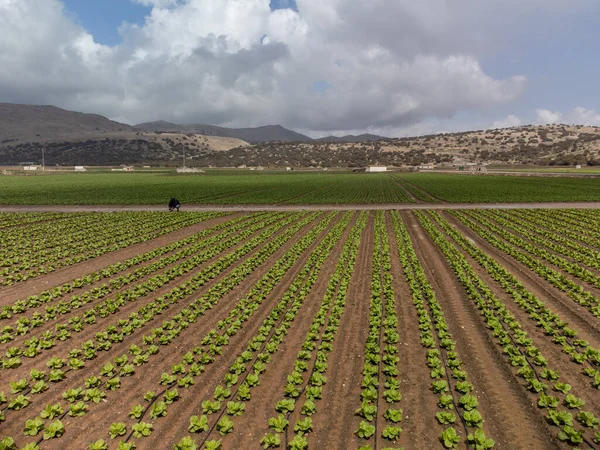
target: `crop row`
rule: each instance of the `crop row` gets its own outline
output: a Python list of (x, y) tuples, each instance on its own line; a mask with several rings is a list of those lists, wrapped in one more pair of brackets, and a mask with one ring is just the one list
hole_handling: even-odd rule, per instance
[[(65, 315), (89, 302), (97, 303), (91, 308), (83, 311), (80, 315), (70, 317), (67, 322), (56, 324), (54, 332), (48, 330), (35, 337), (26, 340), (21, 347), (14, 346), (6, 350), (7, 358), (2, 360), (2, 368), (13, 369), (20, 366), (20, 356), (34, 358), (45, 350), (55, 347), (57, 341), (68, 341), (74, 333), (80, 333), (86, 328), (115, 313), (128, 302), (132, 302), (145, 295), (153, 292), (187, 274), (201, 264), (223, 251), (245, 240), (258, 230), (281, 219), (284, 214), (270, 216), (266, 221), (243, 224), (241, 233), (235, 234), (236, 227), (205, 240), (180, 252), (185, 255), (194, 255), (175, 265), (162, 274), (155, 275), (142, 282), (99, 302), (108, 293), (108, 289), (95, 290), (91, 295), (72, 298), (70, 302), (60, 302), (55, 306), (47, 306), (45, 316), (34, 316), (34, 320), (18, 319), (16, 331), (9, 326), (3, 327), (2, 340), (10, 341), (17, 336), (26, 335), (29, 330), (48, 322), (57, 320), (61, 315)], [(179, 260), (177, 253), (165, 261), (156, 263), (160, 267)], [(144, 269), (131, 277), (132, 283), (149, 274)], [(120, 324), (121, 329), (127, 324)], [(91, 356), (95, 353), (90, 351)]]
[(39, 222), (48, 222), (86, 214), (84, 213), (74, 213), (70, 214), (60, 213), (46, 213), (48, 212), (36, 213), (32, 212), (27, 214), (19, 213), (0, 213), (0, 229), (23, 226)]
[[(576, 263), (570, 261), (561, 255), (561, 254), (576, 261), (582, 259), (590, 265), (597, 265), (593, 258), (587, 258), (579, 250), (570, 250), (560, 244), (553, 243), (544, 238), (518, 226), (513, 221), (507, 220), (501, 217), (495, 217), (488, 214), (472, 213), (470, 216), (512, 244), (558, 267), (568, 273), (596, 287), (600, 287), (600, 277), (589, 270)], [(527, 239), (519, 237), (522, 236)], [(548, 247), (551, 251), (547, 250)]]
[[(215, 217), (214, 213), (174, 215), (163, 214), (158, 216), (141, 216), (136, 213), (125, 213), (132, 216), (118, 216), (111, 218), (101, 214), (92, 228), (86, 228), (77, 238), (68, 234), (75, 228), (81, 228), (76, 219), (70, 227), (61, 221), (59, 225), (36, 231), (33, 237), (18, 233), (3, 233), (0, 239), (0, 247), (5, 249), (0, 256), (2, 269), (0, 271), (0, 284), (9, 285), (68, 266), (145, 241), (210, 218)], [(63, 232), (66, 240), (46, 248), (47, 243), (39, 244), (42, 248), (32, 243), (27, 249), (19, 248), (43, 235), (63, 236)]]
[[(179, 364), (173, 365), (171, 375), (164, 372), (156, 385), (164, 387), (161, 392), (152, 391), (153, 395), (148, 394), (144, 397), (149, 403), (143, 413), (129, 415), (141, 424), (148, 412), (151, 421), (143, 422), (153, 426), (155, 420), (166, 415), (168, 410), (167, 398), (159, 399), (176, 386), (186, 388), (196, 383), (207, 365), (214, 363), (222, 354), (232, 338), (243, 328), (277, 284), (281, 281), (287, 272), (306, 250), (317, 236), (324, 231), (334, 216), (329, 215), (279, 259), (274, 265), (224, 319), (217, 321), (217, 327), (212, 329), (196, 344), (192, 344)], [(214, 401), (206, 400), (201, 402), (204, 416), (190, 418), (190, 430), (195, 433), (208, 430), (208, 415), (215, 414), (219, 418), (225, 413), (223, 400), (236, 396), (240, 402), (226, 406), (229, 413), (239, 415), (245, 410), (244, 402), (250, 399), (252, 388), (258, 385), (258, 376), (264, 372), (271, 355), (278, 347), (267, 339), (275, 328), (275, 324), (282, 316), (289, 321), (293, 320), (298, 307), (297, 300), (307, 294), (322, 264), (323, 258), (331, 249), (346, 226), (352, 214), (350, 213), (335, 225), (310, 256), (303, 269), (276, 307), (272, 310), (249, 343), (247, 348), (236, 360), (229, 370), (223, 383), (215, 389)], [(224, 434), (232, 431), (233, 425), (224, 420), (218, 430)], [(276, 335), (281, 342), (285, 334), (282, 330)], [(249, 374), (247, 367), (250, 362), (255, 374)], [(133, 436), (130, 432), (127, 441)], [(217, 426), (216, 420), (212, 427)]]
[[(396, 442), (403, 430), (398, 424), (402, 420), (403, 410), (396, 407), (402, 396), (400, 390), (397, 365), (399, 361), (397, 344), (401, 340), (397, 330), (398, 323), (392, 279), (389, 246), (385, 224), (385, 212), (377, 211), (375, 219), (375, 239), (373, 251), (373, 265), (371, 281), (371, 293), (369, 313), (369, 331), (365, 344), (365, 359), (362, 372), (361, 387), (361, 406), (355, 413), (365, 419), (360, 422), (355, 434), (367, 443), (360, 448), (366, 450), (372, 448), (369, 441), (374, 438), (375, 446), (380, 434), (384, 439)], [(378, 430), (379, 418), (388, 425), (382, 430)], [(390, 406), (385, 408), (380, 405)]]
[[(255, 255), (249, 258), (228, 277), (211, 288), (208, 293), (197, 299), (171, 318), (163, 322), (163, 326), (153, 330), (151, 335), (143, 336), (141, 342), (130, 346), (130, 352), (134, 359), (132, 364), (126, 354), (115, 358), (113, 362), (106, 364), (100, 373), (88, 378), (84, 387), (72, 388), (63, 392), (62, 397), (72, 403), (69, 412), (65, 412), (60, 415), (82, 416), (92, 404), (100, 402), (109, 391), (121, 389), (121, 377), (131, 376), (135, 371), (136, 366), (147, 364), (160, 350), (156, 344), (167, 346), (208, 309), (213, 307), (224, 294), (232, 289), (261, 264), (287, 240), (294, 236), (301, 228), (314, 219), (314, 214), (298, 222), (299, 215), (295, 214), (287, 218), (279, 227), (297, 221), (294, 225), (274, 239), (264, 248)], [(206, 271), (195, 275), (187, 282), (142, 308), (137, 314), (133, 315), (133, 320), (140, 320), (140, 313), (145, 320), (150, 320), (153, 315), (162, 314), (170, 305), (182, 301), (215, 276)], [(252, 243), (226, 256), (212, 265), (212, 271), (222, 269), (231, 264), (260, 243), (260, 239), (255, 239)], [(53, 370), (61, 371), (66, 362), (57, 358), (53, 358), (50, 365)], [(121, 341), (124, 335), (113, 328), (101, 334), (103, 338), (108, 334), (109, 340), (114, 336), (118, 336)], [(272, 236), (275, 230), (271, 226), (261, 236), (264, 241)], [(20, 393), (16, 401), (24, 401), (26, 407), (30, 400)], [(70, 357), (77, 358), (78, 354)]]
[(458, 219), (495, 247), (514, 258), (528, 267), (540, 276), (556, 287), (564, 292), (571, 298), (580, 305), (589, 309), (596, 317), (600, 317), (600, 306), (596, 297), (590, 292), (560, 272), (549, 267), (542, 262), (523, 251), (518, 246), (510, 244), (499, 238), (495, 233), (472, 220), (467, 216), (460, 212), (452, 212)]
[(551, 337), (554, 344), (561, 346), (563, 352), (571, 356), (571, 361), (579, 365), (585, 365), (584, 373), (593, 380), (593, 385), (596, 389), (600, 389), (600, 373), (595, 367), (600, 366), (600, 350), (592, 347), (586, 340), (576, 339), (579, 331), (569, 326), (557, 313), (553, 312), (537, 297), (525, 288), (521, 282), (504, 267), (451, 227), (449, 223), (441, 218), (438, 213), (430, 212), (432, 216), (441, 229), (472, 257), (476, 260), (479, 264), (513, 299), (517, 306), (527, 312), (530, 319), (535, 322), (536, 326), (542, 328), (545, 335)]
[[(599, 439), (600, 435), (593, 438), (586, 437), (588, 430), (593, 430), (599, 422), (591, 411), (582, 411), (585, 401), (571, 393), (571, 384), (559, 381), (560, 374), (543, 355), (539, 347), (535, 345), (534, 341), (523, 328), (521, 324), (500, 299), (496, 297), (484, 281), (477, 275), (464, 256), (446, 238), (434, 225), (424, 212), (416, 212), (421, 224), (442, 252), (465, 288), (468, 296), (481, 312), (481, 316), (487, 326), (491, 330), (494, 341), (513, 367), (518, 368), (517, 373), (526, 383), (524, 387), (537, 397), (538, 407), (548, 409), (547, 421), (559, 427), (558, 438), (571, 444), (578, 444), (585, 442), (593, 448), (592, 439)], [(578, 421), (587, 429), (576, 429), (573, 415), (570, 411), (576, 412)], [(552, 392), (548, 383), (552, 383)]]
[[(68, 303), (77, 308), (93, 299), (103, 298), (107, 295), (140, 278), (140, 274), (149, 273), (153, 268), (163, 264), (168, 259), (163, 257), (153, 263), (138, 268), (132, 273), (112, 278), (115, 275), (125, 272), (131, 268), (186, 247), (186, 252), (178, 252), (177, 256), (185, 257), (190, 254), (188, 245), (196, 249), (195, 243), (201, 241), (212, 234), (229, 228), (233, 231), (237, 231), (261, 219), (262, 214), (258, 213), (250, 216), (242, 216), (206, 229), (189, 237), (111, 265), (96, 271), (90, 272), (69, 282), (16, 301), (11, 304), (3, 306), (0, 312), (0, 320), (9, 319), (14, 316), (18, 316), (32, 309), (38, 308), (44, 304), (48, 304), (72, 294)], [(35, 312), (30, 321), (16, 322), (15, 327), (36, 327), (40, 325), (37, 321), (42, 318), (41, 313)], [(85, 291), (84, 288), (104, 280), (101, 285)], [(10, 338), (0, 334), (0, 343), (8, 342)], [(17, 330), (17, 334), (22, 335), (29, 330)]]
[(391, 213), (398, 242), (398, 253), (418, 313), (421, 343), (427, 349), (427, 362), (432, 380), (432, 391), (438, 395), (438, 406), (442, 410), (436, 413), (436, 418), (441, 425), (450, 425), (441, 433), (440, 440), (444, 448), (456, 448), (462, 440), (460, 433), (452, 426), (459, 418), (465, 431), (467, 443), (477, 450), (484, 450), (494, 447), (495, 441), (486, 436), (482, 428), (484, 420), (478, 409), (479, 402), (472, 393), (474, 386), (468, 380), (468, 376), (456, 348), (456, 343), (452, 338), (441, 306), (437, 299), (434, 291), (425, 274), (412, 245), (411, 239), (401, 218), (397, 213)]

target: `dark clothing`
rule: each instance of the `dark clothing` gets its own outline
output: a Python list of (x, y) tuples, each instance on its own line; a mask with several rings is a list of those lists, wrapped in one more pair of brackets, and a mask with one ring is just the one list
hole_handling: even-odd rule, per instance
[(177, 209), (178, 212), (180, 207), (181, 206), (179, 201), (175, 198), (171, 198), (169, 202), (169, 211), (171, 211), (175, 209)]

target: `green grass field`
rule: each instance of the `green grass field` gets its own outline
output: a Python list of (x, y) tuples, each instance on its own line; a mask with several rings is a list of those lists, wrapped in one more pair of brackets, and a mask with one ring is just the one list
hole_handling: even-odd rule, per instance
[(339, 172), (335, 173), (216, 171), (200, 175), (177, 175), (173, 173), (96, 173), (19, 176), (0, 176), (0, 204), (9, 205), (166, 204), (170, 197), (175, 196), (184, 204), (349, 204), (408, 203), (444, 200), (457, 203), (492, 202), (579, 201), (600, 201), (600, 180), (579, 178), (458, 175), (436, 174), (374, 174)]

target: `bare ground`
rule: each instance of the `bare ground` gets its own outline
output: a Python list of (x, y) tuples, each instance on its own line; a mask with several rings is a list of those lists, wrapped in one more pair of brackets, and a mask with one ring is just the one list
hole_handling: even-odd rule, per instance
[[(388, 204), (371, 204), (317, 205), (313, 204), (307, 205), (212, 205), (194, 204), (184, 205), (182, 209), (189, 212), (220, 211), (246, 212), (263, 211), (295, 211), (302, 210), (321, 211), (404, 210), (431, 209), (437, 210), (446, 209), (564, 209), (600, 209), (600, 202), (533, 202), (531, 203), (439, 203), (405, 204), (400, 203)], [(5, 212), (110, 212), (133, 211), (167, 211), (166, 206), (162, 205), (19, 205), (11, 206), (3, 204), (0, 208), (0, 213)]]

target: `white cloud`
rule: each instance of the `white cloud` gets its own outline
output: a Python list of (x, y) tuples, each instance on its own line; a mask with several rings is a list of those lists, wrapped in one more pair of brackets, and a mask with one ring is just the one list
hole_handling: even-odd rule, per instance
[(560, 112), (556, 112), (546, 109), (539, 108), (535, 110), (537, 118), (536, 120), (538, 124), (553, 124), (561, 122), (563, 116)]
[(509, 115), (505, 118), (494, 122), (492, 126), (493, 129), (500, 128), (504, 128), (517, 127), (521, 125), (522, 123), (521, 119), (518, 116), (510, 114), (512, 115)]
[[(498, 80), (483, 70), (476, 55), (486, 41), (469, 35), (469, 25), (479, 29), (477, 13), (468, 0), (460, 0), (457, 7), (448, 8), (445, 0), (351, 2), (340, 0), (297, 0), (298, 12), (290, 9), (271, 11), (267, 0), (134, 0), (152, 8), (144, 24), (122, 26), (123, 43), (113, 48), (97, 44), (86, 30), (72, 21), (64, 11), (60, 0), (0, 0), (0, 101), (49, 103), (68, 108), (99, 113), (132, 123), (160, 119), (184, 123), (201, 122), (233, 126), (251, 126), (272, 123), (318, 132), (375, 128), (405, 129), (426, 120), (446, 120), (461, 111), (483, 109), (514, 100), (526, 89), (526, 77), (517, 75)], [(313, 92), (314, 82), (323, 82), (332, 87), (325, 92)], [(490, 7), (505, 11), (502, 1), (493, 0)], [(522, 11), (536, 11), (528, 5), (539, 0), (527, 0)]]
[(587, 109), (580, 106), (575, 108), (569, 116), (568, 115), (569, 119), (572, 123), (591, 126), (600, 126), (600, 113), (593, 109)]

